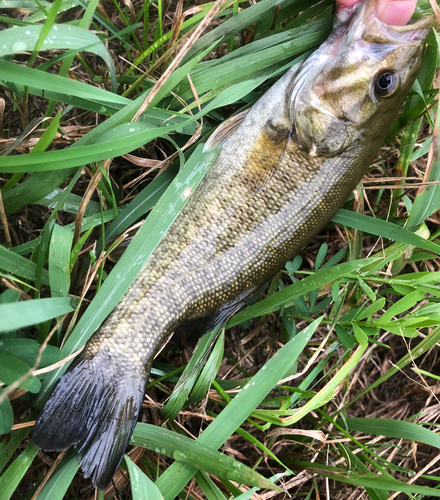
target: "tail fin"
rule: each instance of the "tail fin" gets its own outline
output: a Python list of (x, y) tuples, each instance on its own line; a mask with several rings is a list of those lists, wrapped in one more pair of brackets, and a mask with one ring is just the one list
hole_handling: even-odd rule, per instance
[(81, 467), (86, 477), (91, 477), (94, 486), (101, 490), (108, 486), (122, 459), (136, 423), (138, 413), (142, 403), (147, 375), (142, 367), (124, 364), (116, 363), (116, 358), (99, 354), (92, 359), (85, 357), (78, 359), (60, 380), (45, 405), (36, 423), (33, 434), (33, 441), (36, 447), (48, 451), (60, 451), (75, 446), (81, 459)]

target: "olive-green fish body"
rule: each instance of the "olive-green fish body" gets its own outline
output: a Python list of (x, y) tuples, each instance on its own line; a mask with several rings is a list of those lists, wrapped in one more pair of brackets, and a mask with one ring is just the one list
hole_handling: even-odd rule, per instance
[(249, 297), (290, 259), (326, 224), (352, 191), (373, 160), (416, 76), (429, 21), (425, 20), (408, 27), (388, 27), (375, 18), (373, 0), (367, 0), (349, 11), (341, 12), (332, 35), (304, 64), (293, 68), (264, 95), (244, 117), (225, 124), (210, 143), (215, 143), (226, 129), (229, 133), (216, 160), (121, 301), (106, 321), (87, 343), (84, 350), (58, 384), (38, 419), (34, 433), (34, 443), (45, 450), (58, 450), (78, 446), (84, 472), (101, 490), (109, 483), (126, 449), (140, 408), (154, 355), (171, 334), (195, 333), (199, 335), (225, 322)]

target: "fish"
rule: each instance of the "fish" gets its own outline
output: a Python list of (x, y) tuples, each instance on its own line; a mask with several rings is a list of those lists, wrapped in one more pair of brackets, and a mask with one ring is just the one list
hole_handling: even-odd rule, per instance
[(363, 0), (353, 7), (338, 10), (331, 35), (308, 59), (287, 71), (250, 109), (224, 122), (204, 147), (221, 147), (219, 154), (116, 308), (91, 338), (55, 387), (38, 418), (33, 431), (33, 442), (37, 448), (48, 451), (61, 451), (73, 446), (77, 449), (84, 475), (101, 491), (108, 486), (122, 459), (137, 421), (154, 356), (172, 332), (176, 338), (186, 335), (199, 336), (225, 323), (265, 283), (291, 259), (323, 228), (354, 189), (375, 158), (419, 71), (426, 37), (433, 20), (428, 16), (405, 26), (388, 26), (377, 18), (375, 0)]

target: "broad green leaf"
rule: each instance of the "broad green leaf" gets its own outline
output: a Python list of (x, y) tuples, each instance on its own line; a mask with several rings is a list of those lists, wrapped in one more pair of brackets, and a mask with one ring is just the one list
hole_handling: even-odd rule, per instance
[(357, 313), (355, 317), (356, 321), (360, 321), (364, 319), (369, 318), (375, 313), (380, 310), (384, 307), (386, 302), (385, 298), (382, 297)]
[(8, 385), (12, 384), (22, 376), (29, 372), (29, 375), (19, 385), (19, 387), (26, 389), (31, 392), (37, 393), (42, 385), (38, 379), (30, 374), (30, 366), (19, 359), (4, 352), (0, 352), (0, 381)]
[(382, 316), (378, 319), (373, 322), (378, 326), (380, 326), (385, 323), (388, 323), (393, 317), (398, 315), (407, 311), (425, 298), (425, 294), (419, 290), (415, 290), (396, 302), (392, 304)]
[[(8, 397), (2, 402), (0, 402), (0, 435), (6, 434), (10, 432), (13, 424), (13, 411), (10, 403)], [(3, 389), (0, 387), (0, 396), (3, 392)]]
[[(0, 339), (0, 352), (5, 352), (18, 358), (28, 365), (33, 366), (36, 361), (40, 347), (41, 347), (39, 343), (32, 339), (24, 338), (15, 338), (11, 339)], [(38, 367), (41, 368), (48, 366), (57, 362), (61, 359), (60, 350), (56, 347), (47, 344), (42, 354)]]

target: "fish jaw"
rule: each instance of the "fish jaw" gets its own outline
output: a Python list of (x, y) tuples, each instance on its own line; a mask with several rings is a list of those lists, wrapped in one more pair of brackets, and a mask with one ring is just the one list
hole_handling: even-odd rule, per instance
[[(430, 15), (406, 26), (390, 26), (377, 19), (376, 0), (368, 0), (338, 11), (333, 31), (326, 42), (305, 62), (291, 84), (288, 108), (300, 145), (313, 154), (337, 155), (351, 149), (357, 149), (361, 143), (367, 141), (376, 143), (383, 135), (383, 130), (388, 130), (395, 118), (419, 71), (426, 37), (434, 19)], [(393, 92), (385, 96), (377, 91), (384, 74), (393, 76), (397, 83)]]

